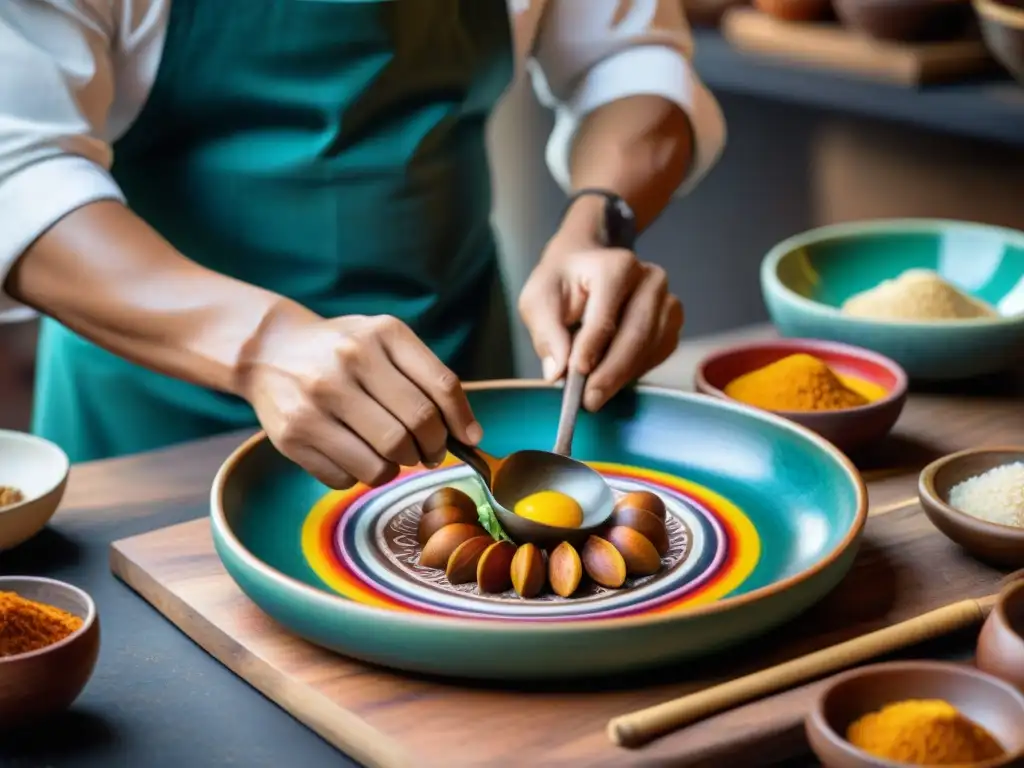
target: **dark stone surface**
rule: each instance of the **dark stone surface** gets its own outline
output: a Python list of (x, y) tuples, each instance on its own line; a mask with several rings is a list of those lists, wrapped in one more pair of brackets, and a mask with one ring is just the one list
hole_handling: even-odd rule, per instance
[(69, 713), (36, 729), (0, 737), (0, 767), (7, 768), (201, 768), (227, 766), (254, 768), (289, 766), (344, 768), (355, 764), (217, 662), (129, 588), (110, 574), (107, 551), (111, 541), (205, 515), (205, 507), (167, 507), (157, 513), (99, 525), (85, 511), (80, 519), (67, 517), (22, 547), (0, 555), (0, 575), (43, 575), (69, 581), (90, 592), (97, 604), (101, 622), (101, 651), (94, 677)]

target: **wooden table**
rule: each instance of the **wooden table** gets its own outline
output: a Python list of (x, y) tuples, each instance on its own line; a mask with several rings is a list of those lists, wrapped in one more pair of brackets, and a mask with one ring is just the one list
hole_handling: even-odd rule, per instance
[[(133, 765), (160, 766), (237, 764), (251, 767), (292, 762), (306, 766), (346, 764), (334, 750), (230, 674), (108, 573), (106, 562), (109, 541), (204, 515), (211, 479), (222, 461), (244, 436), (235, 434), (144, 455), (75, 466), (63, 507), (49, 530), (24, 547), (0, 556), (0, 573), (39, 573), (70, 580), (89, 590), (97, 600), (104, 630), (103, 649), (97, 673), (75, 711), (55, 727), (69, 732), (73, 747), (61, 747), (53, 737), (54, 727), (0, 744), (0, 767), (9, 756), (20, 760), (9, 765)], [(980, 444), (1024, 442), (1024, 377), (1009, 376), (985, 382), (983, 392), (932, 391), (911, 396), (894, 438), (862, 463), (869, 474), (871, 501), (876, 511), (905, 501), (908, 477), (930, 456)], [(689, 389), (696, 364), (709, 349), (732, 342), (770, 335), (770, 329), (755, 328), (687, 343), (648, 379), (653, 384)]]

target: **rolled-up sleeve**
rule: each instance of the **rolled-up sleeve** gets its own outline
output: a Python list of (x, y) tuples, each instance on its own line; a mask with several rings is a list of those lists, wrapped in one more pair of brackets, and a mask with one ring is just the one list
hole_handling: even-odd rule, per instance
[(725, 123), (717, 101), (697, 77), (691, 65), (692, 39), (679, 0), (548, 0), (528, 65), (538, 99), (555, 111), (555, 125), (547, 146), (546, 160), (556, 181), (566, 190), (571, 188), (569, 162), (572, 144), (580, 122), (591, 112), (608, 103), (633, 95), (658, 95), (678, 105), (690, 119), (695, 143), (695, 154), (689, 173), (676, 194), (686, 194), (702, 179), (718, 159), (726, 140)]
[[(99, 199), (123, 199), (120, 191), (108, 172), (113, 158), (110, 145), (101, 138), (114, 91), (108, 27), (91, 3), (38, 0), (3, 0), (0, 4), (0, 72), (9, 73), (0, 78), (0, 287), (13, 263), (44, 232), (67, 213)], [(0, 308), (11, 305), (0, 296)]]

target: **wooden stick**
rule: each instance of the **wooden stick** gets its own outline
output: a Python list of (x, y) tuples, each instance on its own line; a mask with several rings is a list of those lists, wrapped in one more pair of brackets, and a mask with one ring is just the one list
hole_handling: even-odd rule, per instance
[(851, 667), (859, 663), (982, 623), (999, 597), (994, 595), (985, 598), (963, 600), (862, 636), (686, 696), (615, 718), (608, 723), (607, 732), (612, 742), (621, 747), (635, 748), (668, 733), (715, 714)]

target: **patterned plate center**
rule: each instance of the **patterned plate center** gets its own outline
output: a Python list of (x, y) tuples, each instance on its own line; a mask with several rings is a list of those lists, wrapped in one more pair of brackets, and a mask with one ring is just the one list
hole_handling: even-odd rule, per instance
[(750, 575), (759, 558), (760, 544), (755, 528), (739, 509), (712, 491), (666, 474), (617, 465), (591, 464), (607, 478), (617, 497), (636, 490), (653, 490), (665, 503), (670, 546), (662, 561), (662, 570), (649, 577), (629, 579), (621, 589), (606, 589), (585, 578), (576, 594), (566, 599), (547, 592), (525, 601), (511, 590), (497, 595), (480, 594), (475, 583), (451, 585), (443, 571), (419, 566), (418, 525), (423, 501), (436, 489), (465, 480), (472, 475), (468, 467), (450, 461), (436, 471), (410, 470), (382, 489), (361, 488), (326, 495), (309, 515), (303, 533), (303, 549), (312, 570), (334, 591), (358, 602), (391, 609), (483, 619), (564, 620), (603, 618), (664, 611), (714, 601), (735, 589)]

